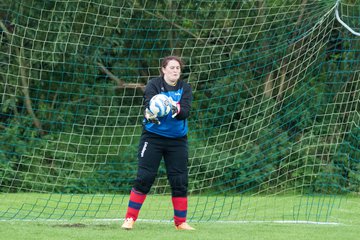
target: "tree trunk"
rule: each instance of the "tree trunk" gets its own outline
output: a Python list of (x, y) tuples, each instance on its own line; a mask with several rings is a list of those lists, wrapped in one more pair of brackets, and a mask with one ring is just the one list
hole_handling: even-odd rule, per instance
[[(295, 71), (297, 67), (295, 66), (291, 67), (288, 65), (292, 60), (293, 57), (297, 50), (296, 47), (295, 43), (291, 43), (287, 48), (285, 52), (287, 56), (282, 59), (281, 66), (279, 67), (281, 79), (279, 87), (279, 90), (276, 98), (279, 102), (283, 97), (285, 90), (286, 92), (291, 85), (288, 81), (287, 87), (285, 87), (286, 77), (286, 76), (290, 74), (284, 69), (290, 69), (289, 73), (290, 72)], [(299, 16), (294, 27), (296, 27), (300, 25), (304, 15), (306, 5), (308, 1), (309, 0), (303, 0), (301, 4), (302, 8), (301, 8)]]
[[(28, 81), (29, 81), (27, 74), (25, 61), (24, 63), (23, 58), (24, 58), (23, 39), (19, 48), (15, 48), (16, 53), (19, 66), (20, 76), (21, 76), (22, 90), (23, 93), (25, 98), (25, 104), (27, 112), (32, 118), (35, 126), (38, 130), (41, 135), (45, 134), (44, 133), (41, 122), (36, 116), (33, 110), (32, 105), (32, 104), (29, 92), (29, 85)], [(11, 42), (13, 34), (6, 28), (4, 24), (0, 21), (0, 27), (2, 28), (10, 42)]]

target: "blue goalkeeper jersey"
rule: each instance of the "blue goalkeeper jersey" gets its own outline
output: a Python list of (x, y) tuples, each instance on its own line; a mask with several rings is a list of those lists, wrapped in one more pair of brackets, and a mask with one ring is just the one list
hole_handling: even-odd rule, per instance
[(167, 115), (163, 117), (158, 118), (161, 123), (160, 125), (148, 122), (143, 126), (145, 130), (159, 135), (171, 138), (178, 138), (187, 135), (188, 129), (188, 124), (187, 119), (189, 115), (191, 108), (192, 97), (192, 93), (190, 85), (182, 80), (179, 80), (175, 86), (168, 85), (162, 77), (158, 77), (150, 80), (146, 86), (144, 96), (144, 104), (146, 108), (148, 108), (150, 100), (153, 96), (160, 93), (172, 98), (173, 101), (180, 104), (180, 111), (178, 115), (173, 119), (171, 112)]

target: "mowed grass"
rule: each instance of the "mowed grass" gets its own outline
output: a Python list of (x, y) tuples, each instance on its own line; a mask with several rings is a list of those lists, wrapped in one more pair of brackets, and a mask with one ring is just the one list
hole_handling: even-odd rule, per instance
[(192, 232), (176, 231), (171, 224), (148, 223), (136, 222), (136, 228), (130, 231), (120, 229), (120, 223), (102, 224), (79, 224), (19, 222), (0, 222), (0, 239), (13, 240), (23, 239), (32, 240), (62, 240), (66, 239), (81, 240), (119, 239), (146, 240), (154, 239), (158, 240), (165, 239), (177, 240), (192, 239), (217, 239), (237, 239), (290, 240), (303, 239), (310, 240), (324, 239), (329, 240), (333, 239), (340, 240), (352, 240), (359, 239), (360, 230), (359, 226), (335, 225), (292, 224), (260, 223), (246, 223), (242, 224), (228, 223), (196, 223), (192, 224), (197, 230)]
[(239, 196), (229, 197), (214, 196), (210, 197), (194, 196), (189, 196), (189, 220), (197, 231), (176, 231), (171, 221), (172, 215), (172, 208), (169, 196), (149, 196), (141, 210), (140, 219), (133, 230), (127, 231), (120, 228), (128, 199), (127, 195), (77, 195), (33, 194), (0, 194), (0, 240), (34, 239), (38, 240), (45, 239), (84, 239), (88, 240), (97, 239), (173, 239), (274, 239), (278, 240), (313, 239), (342, 239), (360, 239), (360, 196), (271, 196)]

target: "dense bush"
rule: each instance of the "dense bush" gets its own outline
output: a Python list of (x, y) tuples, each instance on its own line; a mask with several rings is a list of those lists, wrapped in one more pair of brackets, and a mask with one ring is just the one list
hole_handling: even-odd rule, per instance
[[(136, 170), (136, 154), (142, 119), (142, 88), (150, 77), (158, 75), (159, 58), (169, 54), (182, 55), (187, 63), (183, 77), (191, 83), (194, 91), (193, 109), (190, 120), (190, 189), (195, 192), (207, 191), (218, 192), (317, 192), (336, 193), (360, 190), (359, 166), (359, 100), (358, 74), (354, 71), (359, 65), (359, 41), (350, 38), (337, 27), (332, 16), (327, 16), (319, 22), (332, 6), (331, 1), (314, 1), (301, 7), (282, 1), (256, 1), (256, 6), (250, 1), (188, 1), (180, 6), (170, 1), (116, 1), (104, 0), (99, 4), (85, 1), (71, 2), (47, 1), (5, 1), (1, 4), (0, 63), (0, 91), (2, 100), (0, 114), (0, 192), (26, 191), (79, 193), (98, 192), (124, 192), (128, 190)], [(166, 186), (166, 180), (161, 167), (159, 185)], [(139, 87), (131, 88), (125, 84), (134, 84)]]

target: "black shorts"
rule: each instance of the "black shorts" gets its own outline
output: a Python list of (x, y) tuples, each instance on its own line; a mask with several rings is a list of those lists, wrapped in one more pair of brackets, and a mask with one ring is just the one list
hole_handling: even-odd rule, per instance
[(187, 195), (188, 181), (188, 170), (187, 166), (188, 162), (188, 145), (187, 136), (179, 138), (172, 138), (164, 137), (150, 132), (144, 131), (140, 140), (138, 152), (138, 171), (134, 186), (135, 189), (146, 194), (149, 192), (152, 185), (153, 184), (159, 168), (161, 160), (164, 159), (166, 169), (168, 178), (172, 191), (172, 195), (176, 197), (185, 196)]

